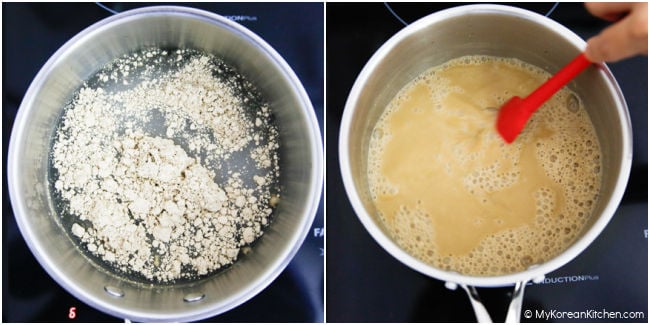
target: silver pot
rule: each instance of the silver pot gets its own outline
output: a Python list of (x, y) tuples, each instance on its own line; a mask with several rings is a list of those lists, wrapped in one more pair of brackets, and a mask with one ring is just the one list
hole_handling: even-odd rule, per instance
[[(19, 109), (11, 135), (8, 157), (8, 181), (10, 198), (19, 228), (30, 249), (47, 272), (66, 290), (89, 305), (114, 316), (140, 321), (190, 321), (209, 317), (232, 309), (260, 292), (279, 275), (299, 249), (311, 226), (319, 202), (322, 186), (322, 148), (320, 132), (310, 100), (297, 77), (281, 56), (259, 37), (240, 25), (222, 17), (205, 11), (180, 7), (162, 6), (128, 11), (100, 21), (78, 34), (57, 51), (42, 68), (30, 86)], [(282, 198), (273, 216), (273, 221), (250, 254), (243, 256), (230, 268), (209, 278), (189, 283), (168, 286), (144, 285), (124, 280), (111, 271), (92, 264), (80, 252), (61, 225), (48, 188), (48, 155), (53, 134), (64, 106), (84, 80), (114, 58), (147, 46), (192, 48), (216, 54), (232, 64), (257, 87), (270, 104), (280, 133), (280, 158)]]
[(396, 245), (375, 218), (376, 212), (369, 193), (367, 177), (367, 153), (371, 131), (388, 103), (403, 86), (427, 69), (463, 55), (486, 55), (516, 58), (552, 72), (557, 71), (585, 48), (585, 42), (568, 29), (541, 15), (513, 7), (494, 5), (468, 5), (441, 11), (425, 17), (411, 24), (389, 39), (371, 58), (358, 77), (348, 97), (340, 128), (339, 153), (342, 176), (347, 194), (358, 217), (371, 236), (387, 251), (398, 260), (421, 273), (446, 282), (450, 289), (460, 285), (470, 296), (479, 320), (489, 320), (489, 316), (481, 305), (473, 286), (493, 287), (517, 284), (508, 320), (518, 320), (524, 285), (530, 280), (541, 281), (546, 274), (562, 266), (580, 254), (600, 233), (612, 217), (623, 195), (629, 175), (632, 157), (631, 126), (625, 100), (613, 76), (605, 65), (591, 66), (568, 86), (582, 98), (595, 128), (601, 145), (603, 177), (600, 198), (595, 207), (593, 217), (576, 242), (565, 251), (547, 262), (524, 271), (500, 276), (481, 277), (464, 275), (436, 268), (415, 258)]

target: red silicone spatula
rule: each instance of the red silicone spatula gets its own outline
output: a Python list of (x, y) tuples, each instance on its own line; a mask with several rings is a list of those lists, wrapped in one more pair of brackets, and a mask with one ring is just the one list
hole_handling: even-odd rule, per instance
[(591, 64), (587, 59), (583, 52), (577, 56), (568, 64), (533, 92), (523, 99), (516, 96), (507, 101), (499, 110), (496, 127), (498, 132), (507, 143), (512, 143), (524, 128), (531, 115), (545, 102), (554, 94)]

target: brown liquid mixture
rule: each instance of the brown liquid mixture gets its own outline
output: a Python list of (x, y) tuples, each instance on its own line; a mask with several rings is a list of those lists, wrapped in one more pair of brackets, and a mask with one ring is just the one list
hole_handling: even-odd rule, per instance
[(542, 263), (559, 254), (574, 242), (589, 218), (600, 189), (600, 147), (593, 127), (578, 96), (564, 88), (537, 111), (523, 132), (512, 145), (508, 145), (499, 137), (495, 126), (498, 107), (512, 96), (525, 97), (551, 75), (542, 70), (518, 60), (483, 56), (469, 56), (456, 59), (425, 72), (403, 88), (388, 106), (375, 127), (370, 142), (368, 168), (371, 193), (381, 221), (397, 244), (414, 256), (436, 267), (472, 275), (500, 275), (524, 270), (531, 265)]

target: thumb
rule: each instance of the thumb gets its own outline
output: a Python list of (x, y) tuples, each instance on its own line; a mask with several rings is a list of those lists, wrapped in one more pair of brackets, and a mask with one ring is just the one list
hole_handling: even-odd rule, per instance
[(588, 59), (593, 62), (613, 62), (639, 54), (647, 54), (648, 38), (647, 13), (634, 12), (615, 24), (607, 28), (597, 35), (588, 40), (585, 54)]

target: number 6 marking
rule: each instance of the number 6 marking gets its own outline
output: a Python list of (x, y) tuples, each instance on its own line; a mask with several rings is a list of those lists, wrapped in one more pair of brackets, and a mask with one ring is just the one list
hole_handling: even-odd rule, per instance
[(72, 307), (69, 309), (69, 313), (68, 315), (69, 319), (73, 319), (76, 318), (76, 307)]

